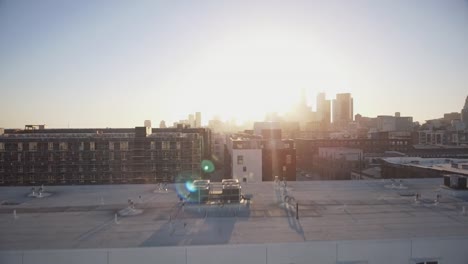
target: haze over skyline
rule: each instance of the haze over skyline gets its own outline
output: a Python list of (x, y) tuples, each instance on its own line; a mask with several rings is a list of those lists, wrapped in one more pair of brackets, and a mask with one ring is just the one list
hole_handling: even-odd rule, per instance
[(130, 127), (142, 124), (144, 119), (151, 119), (156, 127), (162, 119), (169, 125), (197, 111), (203, 112), (203, 125), (216, 114), (223, 119), (262, 120), (267, 112), (287, 113), (298, 102), (302, 89), (306, 89), (309, 103), (315, 109), (315, 97), (318, 92), (325, 92), (330, 100), (338, 93), (351, 92), (354, 98), (354, 113), (365, 116), (392, 115), (397, 111), (418, 121), (440, 117), (446, 112), (460, 112), (468, 92), (468, 1), (251, 1), (247, 2), (221, 1), (136, 1), (7, 1), (0, 1), (0, 127), (22, 127), (26, 124), (46, 124), (51, 127)]

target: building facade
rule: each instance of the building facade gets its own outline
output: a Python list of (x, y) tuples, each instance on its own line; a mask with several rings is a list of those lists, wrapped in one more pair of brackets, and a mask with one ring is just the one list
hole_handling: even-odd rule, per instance
[(282, 139), (281, 129), (263, 129), (262, 136), (258, 136), (247, 134), (235, 134), (230, 137), (227, 142), (226, 165), (227, 176), (228, 175), (241, 181), (253, 181), (257, 182), (262, 181), (273, 181), (277, 175), (280, 179), (286, 178), (289, 181), (296, 181), (296, 153), (294, 141), (290, 140)]
[(383, 153), (386, 151), (397, 151), (405, 153), (412, 150), (412, 139), (410, 138), (395, 139), (391, 138), (379, 138), (375, 139), (296, 139), (295, 144), (297, 152), (297, 167), (306, 170), (313, 170), (317, 159), (319, 158), (319, 148), (331, 147), (338, 148), (354, 148), (361, 149), (364, 154), (369, 153)]
[(333, 101), (333, 123), (338, 127), (345, 127), (349, 122), (353, 121), (353, 115), (354, 117), (353, 108), (353, 98), (352, 98), (350, 93), (345, 93), (341, 94), (337, 94), (335, 99)]
[(85, 184), (118, 183), (175, 182), (180, 177), (202, 177), (201, 164), (202, 159), (211, 159), (211, 132), (207, 129), (192, 129), (179, 126), (178, 128), (154, 129), (147, 127), (139, 127), (132, 129), (46, 129), (31, 131), (23, 130), (19, 131), (7, 130), (5, 134), (0, 135), (0, 184), (10, 185), (31, 184)]
[(318, 93), (316, 103), (318, 120), (320, 123), (320, 130), (325, 131), (329, 128), (331, 120), (331, 102), (330, 100), (326, 100), (326, 96), (325, 93)]

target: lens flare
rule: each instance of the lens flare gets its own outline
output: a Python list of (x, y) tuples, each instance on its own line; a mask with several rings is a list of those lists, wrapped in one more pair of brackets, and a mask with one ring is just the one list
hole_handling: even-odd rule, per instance
[(193, 184), (193, 180), (200, 179), (200, 175), (191, 171), (183, 171), (178, 174), (175, 179), (175, 188), (179, 199), (189, 203), (194, 202), (194, 195), (191, 194), (197, 191)]
[(213, 162), (212, 162), (209, 160), (203, 160), (201, 163), (201, 169), (206, 173), (210, 173), (214, 171), (215, 170), (215, 166), (214, 166)]
[(195, 192), (196, 190), (195, 186), (194, 186), (193, 182), (189, 181), (188, 180), (185, 184), (185, 188), (190, 192)]

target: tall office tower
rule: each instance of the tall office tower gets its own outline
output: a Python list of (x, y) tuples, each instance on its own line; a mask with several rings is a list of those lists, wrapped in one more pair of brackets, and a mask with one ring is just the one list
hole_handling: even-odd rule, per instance
[(146, 127), (150, 127), (151, 129), (151, 120), (145, 120), (144, 123), (145, 128)]
[(196, 112), (195, 123), (196, 121), (195, 126), (195, 127), (200, 128), (201, 126), (201, 112)]
[(341, 94), (337, 94), (335, 99), (333, 101), (333, 122), (336, 126), (341, 127), (345, 127), (349, 122), (353, 121), (353, 98), (352, 98), (350, 93), (345, 93)]
[(195, 118), (193, 114), (190, 114), (188, 119), (188, 123), (190, 127), (194, 128), (195, 126)]
[(317, 114), (322, 126), (322, 129), (326, 129), (330, 123), (331, 117), (331, 102), (330, 100), (326, 100), (326, 96), (325, 93), (319, 93), (317, 96)]
[(166, 124), (164, 120), (162, 120), (161, 119), (159, 128), (166, 128)]
[(468, 131), (468, 97), (467, 95), (465, 102), (465, 104), (462, 110), (461, 111), (461, 118), (463, 123), (465, 124), (465, 127)]

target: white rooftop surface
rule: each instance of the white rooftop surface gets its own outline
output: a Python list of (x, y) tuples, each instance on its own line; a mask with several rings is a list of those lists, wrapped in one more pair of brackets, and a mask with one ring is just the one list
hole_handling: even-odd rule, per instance
[[(235, 244), (280, 243), (331, 240), (403, 239), (427, 237), (468, 237), (468, 212), (462, 214), (463, 205), (468, 210), (467, 195), (454, 197), (443, 191), (442, 179), (410, 179), (403, 181), (403, 188), (393, 187), (391, 182), (387, 180), (288, 182), (287, 193), (299, 202), (299, 221), (295, 216), (293, 207), (285, 207), (282, 201), (281, 187), (271, 182), (242, 184), (243, 193), (252, 195), (250, 202), (240, 204), (212, 205), (186, 205), (182, 208), (173, 185), (168, 185), (168, 192), (156, 191), (158, 185), (45, 186), (45, 191), (52, 195), (42, 198), (28, 197), (32, 187), (0, 187), (0, 202), (20, 203), (16, 205), (0, 205), (0, 250), (106, 248)], [(119, 218), (115, 223), (115, 214), (126, 207), (129, 198), (135, 201), (136, 207), (143, 213)], [(415, 203), (412, 193), (421, 193), (420, 203)], [(434, 203), (437, 193), (442, 195), (439, 205)]]
[[(393, 157), (391, 158), (384, 158), (384, 160), (390, 163), (425, 168), (429, 168), (437, 170), (444, 171), (461, 174), (468, 174), (468, 169), (464, 169), (460, 166), (464, 165), (468, 165), (468, 159), (456, 159), (434, 158), (407, 157)], [(458, 168), (453, 168), (451, 162), (456, 162), (459, 166)]]

